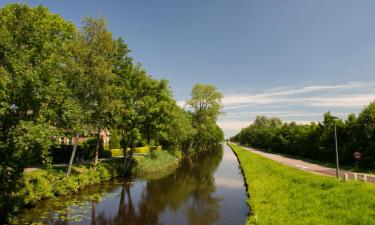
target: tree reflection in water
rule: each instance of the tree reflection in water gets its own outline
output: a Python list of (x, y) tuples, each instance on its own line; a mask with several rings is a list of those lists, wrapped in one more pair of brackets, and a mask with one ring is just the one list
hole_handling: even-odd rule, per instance
[(159, 220), (160, 215), (168, 209), (175, 212), (183, 209), (190, 225), (203, 224), (212, 224), (219, 219), (219, 211), (220, 207), (218, 198), (213, 197), (215, 190), (215, 181), (213, 175), (222, 158), (223, 153), (222, 146), (220, 148), (209, 152), (201, 153), (194, 161), (192, 166), (187, 162), (183, 161), (176, 172), (164, 178), (157, 180), (148, 181), (142, 192), (140, 200), (137, 205), (136, 211), (131, 196), (131, 187), (128, 183), (124, 184), (121, 190), (118, 212), (116, 216), (111, 222), (99, 223), (104, 224), (155, 225), (162, 224)]
[[(41, 222), (51, 224), (71, 224), (71, 222), (77, 222), (81, 224), (103, 225), (110, 224), (145, 225), (157, 225), (166, 224), (164, 220), (169, 218), (175, 224), (179, 222), (175, 220), (185, 221), (191, 225), (203, 224), (208, 225), (213, 224), (220, 219), (220, 199), (213, 196), (216, 190), (215, 184), (214, 173), (219, 165), (223, 155), (223, 150), (221, 144), (217, 149), (199, 154), (193, 161), (192, 165), (188, 162), (183, 160), (180, 167), (172, 174), (162, 179), (147, 181), (145, 185), (139, 185), (139, 180), (134, 183), (130, 183), (126, 180), (121, 183), (116, 182), (104, 184), (96, 188), (94, 187), (77, 195), (53, 200), (48, 200), (40, 204), (35, 209), (27, 210), (21, 215), (21, 223)], [(79, 204), (83, 205), (82, 216), (83, 220), (77, 221), (68, 219), (80, 214), (72, 213), (72, 207), (76, 209)], [(113, 207), (106, 208), (101, 205), (102, 197), (103, 197), (112, 204), (117, 204), (118, 208), (114, 209)], [(56, 218), (56, 213), (67, 218), (67, 219)], [(53, 201), (57, 201), (61, 204), (58, 206), (51, 206), (56, 203)], [(36, 217), (41, 214), (45, 215), (43, 219)], [(119, 196), (111, 196), (111, 194), (119, 192)], [(137, 193), (141, 193), (139, 197)], [(168, 213), (171, 211), (175, 213)]]

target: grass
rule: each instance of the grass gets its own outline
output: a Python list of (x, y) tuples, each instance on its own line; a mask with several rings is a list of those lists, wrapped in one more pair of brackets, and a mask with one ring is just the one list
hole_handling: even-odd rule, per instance
[(166, 176), (173, 172), (177, 169), (178, 165), (178, 160), (172, 155), (165, 151), (154, 151), (145, 156), (136, 157), (137, 164), (135, 170), (135, 176), (139, 178), (146, 179), (158, 179), (162, 177)]
[[(326, 162), (308, 158), (296, 155), (287, 154), (285, 153), (281, 153), (276, 151), (272, 151), (272, 149), (268, 150), (256, 148), (249, 146), (248, 147), (261, 151), (278, 155), (289, 158), (301, 160), (312, 163), (331, 168), (336, 168), (336, 164), (331, 162)], [(353, 165), (340, 164), (340, 169), (341, 169), (352, 172), (361, 173), (365, 173), (373, 175), (375, 175), (375, 171), (374, 169), (366, 168), (361, 168), (359, 167), (357, 168)]]
[(248, 187), (248, 193), (250, 197), (247, 201), (252, 211), (252, 215), (248, 218), (248, 224), (296, 224), (300, 225), (305, 224), (375, 224), (375, 185), (371, 184), (361, 183), (357, 181), (345, 182), (329, 177), (321, 176), (305, 172), (279, 163), (250, 152), (236, 145), (230, 144), (231, 147), (237, 155), (244, 173), (246, 183)]

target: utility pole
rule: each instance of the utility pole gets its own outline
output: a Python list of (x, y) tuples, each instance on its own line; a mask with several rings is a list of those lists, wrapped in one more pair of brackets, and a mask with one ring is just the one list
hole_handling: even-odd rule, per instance
[(338, 150), (337, 136), (337, 132), (336, 119), (335, 122), (334, 126), (335, 142), (335, 147), (336, 163), (336, 177), (338, 180), (339, 176), (339, 165)]

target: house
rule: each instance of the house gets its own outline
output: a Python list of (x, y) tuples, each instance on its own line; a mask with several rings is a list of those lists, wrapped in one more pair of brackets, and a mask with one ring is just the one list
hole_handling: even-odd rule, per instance
[(110, 137), (110, 133), (106, 127), (105, 129), (100, 132), (100, 136), (103, 141), (103, 145), (106, 146), (109, 144)]
[[(100, 136), (103, 142), (104, 147), (105, 146), (109, 144), (110, 137), (110, 133), (106, 127), (105, 129), (100, 132)], [(80, 134), (78, 137), (78, 144), (80, 144), (86, 142), (88, 138), (97, 136), (96, 135), (96, 132), (92, 132), (88, 135)], [(62, 145), (73, 145), (75, 142), (77, 138), (75, 137), (74, 137), (70, 139), (64, 136), (65, 137), (61, 137), (59, 140)]]

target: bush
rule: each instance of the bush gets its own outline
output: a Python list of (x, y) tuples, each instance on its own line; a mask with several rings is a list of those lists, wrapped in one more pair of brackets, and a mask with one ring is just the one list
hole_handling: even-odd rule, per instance
[(18, 195), (22, 197), (21, 198), (23, 202), (23, 204), (28, 205), (32, 205), (34, 204), (41, 199), (54, 196), (53, 190), (53, 186), (51, 185), (51, 181), (50, 179), (51, 177), (47, 171), (43, 170), (37, 170), (39, 171), (34, 171), (27, 174), (23, 177), (23, 186), (19, 192)]
[(123, 150), (121, 149), (113, 149), (109, 150), (111, 151), (111, 156), (114, 157), (119, 157), (123, 156)]
[(178, 160), (172, 155), (165, 151), (153, 151), (148, 154), (148, 155), (141, 157), (136, 158), (137, 160), (135, 171), (135, 175), (140, 178), (154, 179), (163, 177), (169, 174), (175, 170), (177, 168), (178, 164)]
[[(136, 147), (134, 153), (145, 154), (147, 154), (151, 152), (152, 151), (160, 151), (162, 150), (162, 146), (147, 146), (143, 147)], [(110, 152), (112, 157), (119, 157), (123, 156), (123, 150), (121, 149), (111, 149)], [(128, 151), (130, 151), (130, 148), (128, 148)]]
[(120, 142), (121, 138), (118, 134), (116, 130), (111, 130), (110, 140), (109, 141), (109, 146), (107, 146), (111, 149), (117, 149), (121, 148)]
[(100, 163), (96, 171), (86, 166), (81, 165), (73, 167), (71, 176), (67, 177), (64, 170), (53, 170), (51, 171), (39, 169), (35, 171), (29, 172), (24, 174), (21, 188), (17, 195), (22, 201), (21, 205), (33, 205), (37, 202), (42, 199), (60, 195), (64, 195), (76, 192), (86, 186), (100, 183), (101, 182), (112, 178), (120, 174), (119, 169), (119, 161), (113, 160), (113, 162), (104, 162)]

